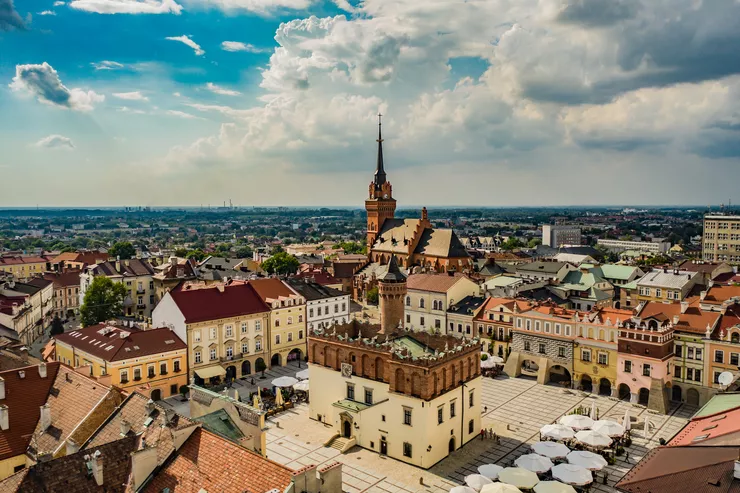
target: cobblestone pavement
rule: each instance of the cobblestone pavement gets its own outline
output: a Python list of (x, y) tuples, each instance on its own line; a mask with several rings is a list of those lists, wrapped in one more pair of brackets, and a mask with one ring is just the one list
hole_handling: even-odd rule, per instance
[[(626, 454), (620, 457), (615, 465), (607, 467), (608, 480), (606, 485), (601, 482), (602, 474), (598, 472), (598, 480), (591, 488), (592, 492), (612, 493), (616, 491), (613, 486), (648, 450), (657, 446), (660, 438), (668, 440), (682, 428), (696, 409), (685, 405), (674, 407), (668, 416), (652, 413), (643, 407), (614, 399), (556, 387), (539, 385), (531, 379), (502, 377), (495, 379), (485, 378), (483, 384), (483, 426), (492, 428), (501, 438), (499, 445), (490, 440), (475, 439), (443, 461), (426, 471), (389, 458), (380, 457), (377, 453), (356, 447), (343, 455), (334, 449), (324, 447), (323, 443), (333, 434), (331, 428), (308, 418), (307, 406), (303, 405), (268, 420), (267, 449), (269, 458), (294, 468), (309, 464), (321, 465), (336, 461), (343, 462), (344, 490), (353, 493), (446, 493), (452, 487), (463, 482), (464, 476), (477, 472), (477, 466), (488, 463), (511, 465), (518, 456), (529, 452), (532, 443), (539, 440), (539, 429), (580, 405), (589, 408), (595, 400), (601, 419), (621, 419), (629, 408), (631, 417), (637, 417), (637, 425), (633, 425), (632, 436), (633, 441)], [(650, 422), (648, 433), (642, 429), (646, 416)]]

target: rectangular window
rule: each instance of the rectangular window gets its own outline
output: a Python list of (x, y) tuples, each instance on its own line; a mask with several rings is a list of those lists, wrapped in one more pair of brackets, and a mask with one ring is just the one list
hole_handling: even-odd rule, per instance
[(233, 327), (232, 325), (228, 325), (226, 326), (225, 327), (225, 336), (228, 337), (233, 337)]
[(724, 363), (724, 352), (720, 350), (715, 350), (715, 352), (714, 361), (717, 363)]
[(287, 323), (288, 325), (292, 325), (293, 323), (293, 318), (292, 316), (288, 316), (287, 319)]
[(581, 360), (585, 362), (590, 362), (591, 360), (591, 351), (587, 349), (582, 349), (581, 354)]
[(314, 315), (314, 310), (315, 309), (311, 308), (309, 310), (309, 317), (313, 317)]
[(661, 297), (662, 293), (661, 289), (660, 288), (656, 288), (656, 297)]
[(674, 377), (677, 378), (681, 378), (681, 368), (683, 368), (679, 366), (675, 366), (674, 369)]
[(599, 353), (598, 356), (598, 363), (602, 365), (607, 365), (608, 363), (608, 357), (607, 353)]
[(469, 407), (473, 407), (474, 405), (474, 391), (472, 390), (470, 391), (469, 392)]
[(201, 351), (195, 351), (194, 354), (194, 359), (196, 364), (198, 364), (202, 362), (202, 356)]
[(226, 355), (227, 359), (232, 359), (233, 357), (233, 347), (231, 346), (227, 346), (226, 349)]
[(730, 356), (730, 364), (734, 366), (739, 366), (739, 354), (737, 353), (731, 353)]
[(471, 419), (469, 422), (468, 431), (469, 435), (470, 434), (474, 432), (474, 420)]
[(255, 323), (255, 331), (257, 332), (261, 331), (261, 320), (256, 320)]
[(210, 360), (212, 361), (217, 359), (217, 352), (215, 348), (211, 348), (213, 349), (210, 349)]
[(287, 342), (292, 342), (293, 338), (293, 333), (291, 332), (290, 331), (287, 335)]
[(721, 372), (719, 371), (715, 371), (713, 380), (714, 384), (719, 384), (719, 377), (721, 374)]
[(444, 411), (443, 410), (443, 406), (439, 406), (437, 412), (438, 424), (442, 424), (444, 419), (443, 418)]
[(126, 370), (122, 370), (120, 373), (120, 381), (122, 384), (128, 382), (128, 371)]
[(346, 395), (348, 400), (354, 400), (355, 396), (355, 389), (354, 384), (347, 384)]
[(242, 342), (241, 347), (241, 352), (244, 354), (248, 354), (249, 352), (249, 347), (248, 342)]
[(702, 348), (695, 348), (695, 359), (699, 361), (701, 361), (702, 360), (703, 352)]
[(682, 357), (682, 346), (676, 345), (675, 344), (674, 352), (676, 357)]
[(404, 457), (412, 458), (412, 445), (408, 442), (404, 442), (403, 445), (403, 453)]
[(373, 403), (373, 390), (371, 389), (367, 389), (366, 387), (365, 392), (365, 404), (370, 405), (374, 404)]
[(406, 314), (406, 323), (410, 323), (411, 322), (411, 318), (410, 314)]
[(651, 374), (651, 366), (648, 364), (643, 364), (643, 376), (650, 376)]
[(700, 369), (695, 369), (694, 372), (694, 381), (699, 382), (701, 382), (702, 370)]
[(524, 344), (524, 350), (526, 351), (530, 351), (530, 343), (529, 341), (525, 341)]
[(558, 347), (558, 357), (563, 358), (567, 357), (566, 356), (566, 351), (564, 347)]
[(434, 322), (435, 329), (440, 329), (441, 327), (441, 321), (438, 319), (437, 318)]
[(546, 354), (546, 344), (542, 343), (539, 343), (539, 347), (538, 347), (540, 355), (541, 354)]
[(261, 351), (261, 339), (257, 339), (256, 341), (255, 339), (255, 351), (257, 352)]
[(456, 413), (456, 402), (454, 401), (450, 403), (450, 417), (453, 418), (455, 417)]
[(570, 325), (566, 325), (565, 328), (565, 334), (566, 336), (570, 336), (571, 334), (571, 327)]
[(692, 368), (686, 368), (686, 380), (693, 380), (694, 374), (694, 369)]
[(175, 372), (179, 372), (180, 370), (180, 362), (179, 360), (175, 360), (173, 363), (173, 371)]
[(201, 340), (201, 334), (200, 330), (197, 330), (193, 331), (193, 338), (194, 342), (200, 342)]
[(210, 335), (210, 340), (215, 340), (217, 336), (217, 328), (213, 327), (215, 328), (211, 328), (209, 333)]
[(248, 326), (247, 322), (242, 322), (241, 325), (241, 333), (246, 333), (248, 330)]
[(275, 344), (278, 345), (281, 343), (281, 339), (280, 334), (276, 334), (275, 337)]
[(540, 321), (535, 321), (535, 331), (539, 332), (540, 330)]
[(544, 325), (544, 329), (545, 333), (550, 333), (550, 324), (549, 322), (545, 322)]
[(298, 339), (301, 340), (303, 339), (303, 330), (299, 330), (298, 333)]
[(165, 375), (168, 373), (167, 368), (167, 363), (165, 362), (160, 362), (160, 375)]
[(412, 422), (412, 410), (408, 408), (404, 408), (403, 413), (403, 424), (411, 426)]
[(692, 347), (687, 347), (687, 359), (694, 359), (694, 348)]
[(148, 378), (151, 379), (155, 377), (155, 369), (154, 365), (148, 365), (147, 370)]
[(274, 321), (274, 323), (275, 327), (279, 327), (280, 325), (280, 320), (276, 318)]
[(421, 316), (420, 319), (420, 325), (423, 327), (425, 324), (425, 317)]
[(137, 381), (141, 380), (141, 370), (140, 368), (136, 368), (133, 370), (134, 380)]

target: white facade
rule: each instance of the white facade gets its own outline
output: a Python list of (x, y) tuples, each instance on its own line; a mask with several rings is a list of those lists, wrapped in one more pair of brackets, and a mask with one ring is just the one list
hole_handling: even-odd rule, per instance
[(349, 322), (350, 318), (350, 294), (318, 300), (307, 300), (306, 306), (307, 320), (307, 327), (309, 331), (315, 328), (325, 327), (329, 327), (335, 324), (343, 324)]
[(580, 227), (569, 225), (550, 225), (546, 224), (542, 226), (542, 245), (556, 248), (565, 245), (581, 245), (581, 231)]
[(615, 252), (631, 250), (650, 253), (665, 253), (671, 248), (671, 243), (666, 241), (658, 242), (627, 241), (623, 240), (602, 239), (598, 239), (597, 244)]
[[(351, 420), (351, 434), (358, 446), (381, 453), (381, 446), (389, 457), (427, 469), (449, 455), (450, 450), (455, 450), (480, 434), (481, 425), (481, 377), (476, 378), (430, 401), (390, 391), (387, 383), (355, 376), (345, 377), (338, 371), (325, 367), (309, 364), (311, 396), (309, 407), (310, 417), (333, 426), (337, 433), (344, 434), (344, 423)], [(348, 399), (348, 386), (353, 386), (354, 399)], [(366, 390), (372, 399), (365, 404)]]
[(405, 301), (405, 312), (404, 327), (432, 331), (438, 330), (443, 334), (447, 325), (447, 310), (453, 305), (467, 296), (478, 296), (481, 288), (473, 281), (465, 277), (460, 277), (458, 281), (445, 292), (412, 289), (408, 289)]

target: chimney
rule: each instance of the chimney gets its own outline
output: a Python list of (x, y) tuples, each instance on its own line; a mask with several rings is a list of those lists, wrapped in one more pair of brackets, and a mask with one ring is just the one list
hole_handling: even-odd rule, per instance
[(173, 256), (169, 257), (169, 259), (171, 266), (176, 266), (177, 264), (177, 257)]
[(18, 375), (20, 379), (24, 379), (25, 377), (25, 371), (21, 370), (19, 370), (18, 373)]
[(40, 378), (46, 378), (47, 376), (47, 368), (46, 363), (43, 362), (38, 365), (38, 369)]
[(78, 452), (79, 450), (79, 446), (73, 439), (69, 438), (66, 441), (66, 455), (70, 455)]
[(157, 467), (157, 446), (137, 450), (131, 454), (131, 469), (133, 484), (133, 490), (138, 491), (140, 487)]
[(705, 298), (707, 294), (707, 291), (701, 291), (700, 294), (700, 301), (704, 301)]
[(291, 481), (295, 487), (295, 491), (301, 491), (307, 493), (319, 493), (321, 490), (321, 485), (317, 473), (317, 466), (313, 464), (302, 467), (292, 473)]
[(115, 263), (115, 269), (117, 273), (120, 273), (121, 268), (120, 257), (121, 256), (117, 256)]
[(120, 434), (125, 437), (129, 432), (131, 429), (131, 424), (127, 421), (123, 419), (122, 418), (120, 425)]
[(2, 377), (0, 377), (0, 400), (1, 400), (5, 399), (6, 395), (5, 384), (5, 379)]
[(40, 406), (40, 417), (39, 421), (42, 432), (45, 432), (51, 425), (51, 410), (48, 403)]
[(680, 313), (682, 314), (686, 313), (687, 310), (689, 306), (689, 303), (685, 301), (682, 301), (680, 304)]
[(88, 471), (88, 474), (93, 476), (98, 487), (103, 485), (103, 463), (101, 451), (97, 450), (91, 455), (86, 455), (85, 458)]
[(152, 413), (150, 412), (154, 411), (155, 407), (154, 401), (151, 399), (149, 399), (146, 404), (146, 406), (148, 413)]
[(674, 315), (673, 318), (673, 324), (674, 326), (677, 325), (680, 319), (679, 315)]
[(322, 484), (321, 493), (343, 493), (342, 484), (342, 463), (336, 462), (327, 466), (326, 466), (319, 470), (320, 483)]
[(7, 405), (2, 404), (0, 407), (0, 430), (4, 431), (8, 430), (9, 426), (9, 413)]
[(28, 349), (26, 346), (22, 346), (20, 349), (20, 353), (23, 363), (28, 363)]

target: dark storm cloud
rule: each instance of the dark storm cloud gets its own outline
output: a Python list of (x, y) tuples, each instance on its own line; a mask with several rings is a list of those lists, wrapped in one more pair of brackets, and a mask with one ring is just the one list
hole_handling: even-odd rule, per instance
[(732, 158), (736, 158), (740, 157), (740, 139), (735, 132), (706, 132), (700, 133), (697, 138), (690, 146), (691, 151), (695, 154), (702, 157), (713, 159)]
[(624, 20), (630, 19), (635, 17), (639, 9), (639, 4), (637, 0), (571, 0), (567, 6), (560, 13), (557, 18), (558, 22), (578, 24), (588, 27), (594, 27), (609, 26)]
[(69, 90), (62, 83), (55, 69), (46, 62), (39, 64), (34, 64), (20, 65), (16, 66), (16, 75), (13, 80), (13, 85), (17, 87), (22, 87), (34, 94), (41, 100), (58, 106), (71, 107), (71, 96)]
[(25, 24), (20, 16), (14, 8), (13, 0), (0, 0), (0, 31), (7, 31), (14, 29), (25, 30), (26, 28)]
[(366, 58), (360, 67), (361, 78), (365, 82), (381, 82), (390, 80), (392, 76), (394, 67), (398, 61), (402, 46), (406, 40), (387, 36), (374, 43), (368, 51)]
[(670, 139), (661, 138), (639, 137), (601, 137), (581, 136), (575, 138), (575, 142), (582, 148), (600, 150), (598, 149), (625, 152), (629, 152), (643, 149), (647, 149), (668, 144)]

